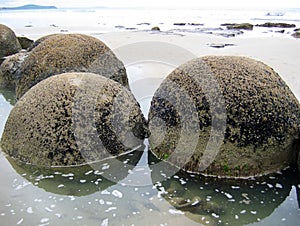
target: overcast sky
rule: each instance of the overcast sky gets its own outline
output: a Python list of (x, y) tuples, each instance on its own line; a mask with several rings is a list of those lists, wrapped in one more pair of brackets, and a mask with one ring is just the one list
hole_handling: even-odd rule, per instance
[(276, 8), (285, 7), (296, 8), (300, 8), (300, 0), (179, 0), (181, 1), (173, 0), (0, 0), (0, 7), (7, 6), (18, 6), (28, 4), (50, 5), (54, 5), (58, 7), (92, 7), (96, 6), (117, 7), (115, 6), (124, 7), (128, 6), (130, 7), (134, 6), (139, 7), (147, 7), (164, 8), (168, 7), (172, 8), (176, 8), (180, 7), (189, 8), (196, 7), (194, 8), (209, 7), (227, 7), (238, 8), (242, 7), (246, 8), (249, 7)]

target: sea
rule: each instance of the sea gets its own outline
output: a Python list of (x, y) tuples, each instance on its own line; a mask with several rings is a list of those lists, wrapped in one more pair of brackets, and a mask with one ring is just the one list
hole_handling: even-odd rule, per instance
[[(227, 6), (227, 8), (197, 7), (193, 6), (192, 8), (161, 8), (125, 7), (121, 8), (115, 7), (74, 8), (62, 8), (47, 10), (0, 10), (0, 22), (14, 29), (19, 30), (34, 38), (39, 35), (31, 31), (39, 29), (45, 33), (67, 33), (82, 32), (90, 34), (97, 33), (95, 34), (117, 31), (124, 31), (128, 30), (137, 31), (149, 31), (154, 27), (159, 27), (161, 32), (182, 34), (186, 32), (193, 33), (202, 33), (220, 35), (227, 37), (233, 37), (237, 36), (244, 37), (289, 37), (294, 33), (294, 29), (300, 27), (300, 8), (276, 8), (272, 7), (268, 8), (254, 7), (250, 8), (239, 8)], [(267, 22), (295, 24), (296, 28), (266, 28), (255, 26), (253, 31), (237, 31), (227, 30), (225, 26), (220, 26), (225, 23), (250, 23), (254, 25), (263, 24)]]
[[(168, 177), (167, 168), (157, 170), (151, 158), (147, 153), (148, 145), (145, 141), (145, 152), (130, 153), (120, 158), (118, 168), (110, 160), (101, 162), (96, 166), (88, 166), (64, 168), (46, 169), (19, 163), (7, 156), (0, 150), (0, 225), (90, 225), (94, 226), (121, 225), (175, 225), (237, 225), (299, 225), (300, 215), (300, 179), (296, 171), (290, 168), (262, 178), (254, 178), (240, 181), (236, 180), (230, 181), (191, 174), (180, 171)], [(300, 27), (300, 8), (233, 8), (228, 5), (228, 9), (193, 7), (161, 9), (160, 8), (126, 7), (62, 8), (50, 10), (0, 10), (0, 23), (9, 26), (20, 36), (25, 36), (35, 40), (45, 35), (55, 33), (82, 33), (96, 36), (104, 33), (125, 31), (142, 32), (160, 32), (167, 35), (204, 34), (222, 36), (230, 38), (241, 37), (276, 37), (293, 38), (294, 29)], [(0, 87), (0, 137), (1, 137), (7, 118), (15, 103), (15, 94), (13, 90)], [(227, 23), (250, 23), (254, 25), (266, 23), (270, 22), (295, 24), (295, 28), (265, 28), (254, 26), (253, 31), (230, 31), (220, 24)], [(160, 27), (160, 31), (150, 31), (155, 26)]]

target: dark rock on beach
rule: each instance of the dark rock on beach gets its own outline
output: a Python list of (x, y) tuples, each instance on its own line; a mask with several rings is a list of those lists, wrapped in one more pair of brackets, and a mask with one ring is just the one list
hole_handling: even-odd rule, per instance
[(300, 31), (296, 32), (291, 35), (295, 38), (300, 38)]
[(297, 26), (295, 24), (281, 23), (277, 23), (267, 22), (263, 24), (259, 24), (255, 26), (262, 27), (269, 27), (284, 28), (293, 28)]
[(261, 62), (244, 57), (222, 56), (209, 56), (192, 60), (175, 69), (162, 83), (154, 95), (149, 113), (150, 145), (151, 150), (159, 159), (163, 159), (187, 171), (225, 177), (246, 177), (272, 173), (296, 163), (296, 156), (298, 151), (295, 147), (295, 143), (299, 136), (298, 131), (300, 112), (299, 102), (285, 83), (273, 69)]
[(160, 28), (156, 26), (154, 27), (152, 27), (151, 30), (154, 31), (160, 31)]
[(209, 46), (213, 48), (224, 48), (228, 46), (235, 46), (235, 44), (231, 44), (227, 43), (223, 44), (224, 43), (211, 43)]
[(139, 105), (130, 91), (117, 82), (99, 75), (88, 73), (66, 73), (50, 77), (42, 81), (28, 91), (17, 103), (11, 112), (5, 126), (1, 142), (2, 150), (10, 156), (26, 163), (43, 166), (61, 166), (78, 165), (101, 160), (111, 156), (117, 156), (142, 144), (147, 132), (146, 126), (146, 122), (141, 112)]
[(99, 40), (93, 37), (81, 34), (54, 34), (56, 35), (47, 36), (41, 41), (34, 43), (35, 47), (31, 50), (29, 56), (26, 58), (17, 72), (17, 77), (19, 78), (16, 85), (16, 94), (18, 99), (33, 86), (44, 79), (56, 74), (68, 72), (89, 72), (98, 74), (113, 79), (128, 88), (128, 81), (125, 68), (123, 64), (105, 44)]
[(4, 58), (5, 57), (16, 53), (20, 51), (21, 50), (21, 46), (14, 32), (8, 27), (2, 24), (0, 24), (0, 64), (3, 62)]
[(30, 48), (34, 41), (26, 37), (17, 37), (18, 40), (22, 48), (22, 49), (26, 49)]
[(229, 29), (244, 30), (253, 30), (253, 25), (249, 23), (242, 23), (240, 24), (227, 24), (223, 25), (225, 24), (221, 25), (222, 26), (226, 26), (228, 30)]

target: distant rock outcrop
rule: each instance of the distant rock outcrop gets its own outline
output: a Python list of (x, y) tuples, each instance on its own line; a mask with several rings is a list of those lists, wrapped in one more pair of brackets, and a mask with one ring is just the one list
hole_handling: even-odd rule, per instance
[(4, 7), (0, 8), (0, 10), (33, 10), (48, 9), (57, 9), (57, 7), (55, 6), (44, 6), (32, 4), (28, 4), (26, 5), (25, 5), (17, 7)]
[(267, 22), (263, 24), (258, 24), (255, 26), (262, 27), (269, 27), (284, 28), (293, 28), (297, 26), (295, 24), (281, 23), (277, 23)]

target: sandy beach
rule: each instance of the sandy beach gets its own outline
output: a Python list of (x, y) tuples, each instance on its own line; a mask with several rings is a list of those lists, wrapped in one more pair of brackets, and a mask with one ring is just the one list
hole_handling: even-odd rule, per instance
[[(141, 55), (135, 57), (142, 60), (148, 57), (153, 57), (157, 56), (157, 60), (164, 56), (167, 62), (171, 61), (178, 66), (188, 60), (193, 56), (198, 57), (208, 55), (228, 55), (245, 56), (259, 60), (272, 67), (284, 79), (298, 99), (300, 99), (300, 79), (299, 75), (300, 67), (300, 40), (292, 38), (276, 38), (272, 37), (266, 38), (245, 38), (241, 37), (237, 38), (224, 38), (213, 35), (185, 34), (184, 36), (172, 35), (168, 35), (157, 33), (135, 32), (117, 32), (98, 35), (96, 37), (105, 42), (109, 47), (115, 51), (117, 55), (125, 64), (129, 62), (132, 54), (129, 47), (127, 52), (122, 51), (121, 47), (138, 43), (144, 43), (148, 49), (147, 42), (153, 42), (153, 48), (155, 48), (155, 42), (157, 42), (158, 48), (152, 49), (152, 53), (140, 51)], [(164, 43), (174, 45), (174, 49), (167, 47), (166, 49), (170, 48), (174, 52), (170, 52), (169, 56), (159, 48), (161, 43), (163, 45)], [(233, 46), (227, 46), (223, 48), (214, 48), (210, 46), (212, 44), (233, 44)], [(157, 69), (153, 68), (158, 77), (163, 77), (167, 76), (166, 71), (161, 72)], [(176, 49), (177, 45), (181, 51), (185, 50), (191, 53), (191, 55), (182, 53), (175, 53)], [(141, 74), (141, 76), (146, 76), (147, 72), (145, 70), (145, 75)]]

